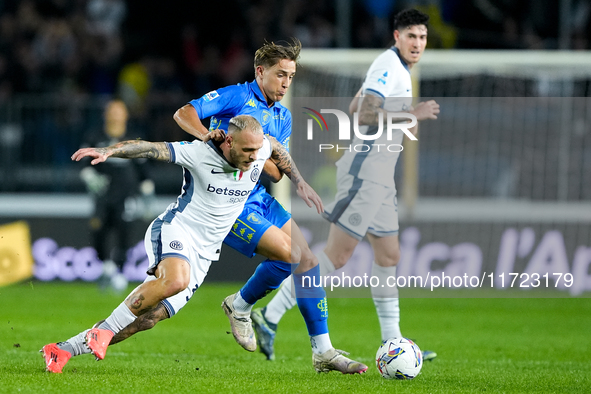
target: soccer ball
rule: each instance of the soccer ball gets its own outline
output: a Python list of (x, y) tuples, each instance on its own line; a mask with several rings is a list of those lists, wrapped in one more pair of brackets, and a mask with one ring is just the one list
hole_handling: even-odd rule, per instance
[(422, 353), (418, 346), (412, 341), (406, 338), (392, 338), (387, 340), (383, 341), (376, 354), (376, 365), (378, 370), (383, 377), (387, 379), (414, 379), (420, 372), (423, 364)]

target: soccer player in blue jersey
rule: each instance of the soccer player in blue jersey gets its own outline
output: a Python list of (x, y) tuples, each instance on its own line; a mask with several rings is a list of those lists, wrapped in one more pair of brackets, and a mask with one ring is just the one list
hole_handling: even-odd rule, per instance
[[(221, 305), (230, 321), (234, 337), (239, 344), (248, 351), (256, 350), (257, 344), (253, 330), (250, 315), (253, 305), (270, 291), (278, 287), (293, 271), (297, 303), (306, 323), (312, 346), (314, 367), (319, 372), (339, 371), (343, 373), (362, 373), (367, 370), (367, 366), (346, 357), (332, 346), (328, 332), (326, 295), (323, 288), (301, 286), (303, 277), (317, 277), (315, 283), (320, 283), (318, 261), (309, 248), (299, 228), (285, 209), (259, 183), (250, 195), (242, 213), (223, 242), (250, 258), (257, 253), (267, 257), (257, 268), (254, 274), (238, 292), (227, 297)], [(292, 44), (282, 45), (267, 43), (257, 50), (254, 61), (255, 81), (226, 87), (210, 92), (180, 108), (174, 115), (175, 120), (183, 130), (203, 141), (221, 139), (230, 119), (237, 115), (249, 115), (259, 120), (265, 134), (279, 146), (286, 149), (280, 160), (290, 159), (291, 179), (297, 187), (297, 193), (310, 207), (315, 206), (320, 214), (324, 209), (319, 197), (300, 176), (287, 151), (291, 130), (292, 119), (290, 111), (279, 103), (286, 94), (294, 76), (301, 47), (299, 41), (295, 40)], [(159, 305), (121, 331), (112, 339), (111, 344), (116, 343), (169, 317), (163, 307)], [(273, 161), (267, 160), (263, 170), (275, 181), (281, 179), (282, 174)], [(210, 118), (210, 131), (200, 120)]]

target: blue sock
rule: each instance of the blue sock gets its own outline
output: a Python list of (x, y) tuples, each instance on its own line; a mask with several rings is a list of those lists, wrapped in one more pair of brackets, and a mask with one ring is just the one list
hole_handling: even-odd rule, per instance
[(328, 314), (328, 310), (325, 291), (321, 284), (321, 280), (319, 267), (318, 265), (313, 268), (301, 274), (293, 274), (297, 304), (304, 319), (310, 336), (314, 336), (329, 333), (327, 322)]
[(254, 304), (270, 292), (280, 286), (284, 279), (288, 277), (291, 273), (291, 264), (280, 261), (269, 260), (267, 259), (259, 264), (254, 273), (240, 291), (243, 299), (250, 304)]

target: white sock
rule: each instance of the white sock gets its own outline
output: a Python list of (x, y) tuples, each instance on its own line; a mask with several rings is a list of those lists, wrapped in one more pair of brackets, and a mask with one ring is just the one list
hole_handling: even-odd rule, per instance
[(63, 342), (57, 343), (57, 346), (61, 349), (70, 352), (72, 356), (77, 356), (83, 354), (87, 354), (91, 352), (90, 348), (86, 344), (85, 340), (86, 334), (90, 329), (88, 329)]
[(250, 304), (243, 299), (241, 295), (240, 291), (238, 291), (235, 297), (232, 305), (237, 312), (241, 314), (246, 314), (250, 315), (251, 309), (252, 311), (253, 304)]
[[(399, 324), (400, 320), (400, 311), (399, 306), (398, 291), (397, 287), (380, 287), (371, 288), (372, 295), (380, 323), (382, 339), (383, 340), (402, 336)], [(376, 276), (380, 279), (379, 283), (383, 284), (387, 283), (388, 276), (396, 277), (396, 266), (388, 267), (382, 267), (377, 265), (374, 260), (372, 264), (372, 276)]]
[[(278, 292), (267, 305), (265, 311), (265, 319), (272, 324), (278, 324), (284, 314), (290, 309), (294, 307), (297, 303), (295, 296), (292, 292), (292, 278), (291, 276), (284, 280)], [(319, 264), (320, 275), (325, 276), (335, 271), (336, 270), (332, 262), (323, 250), (317, 256)]]
[(328, 333), (324, 334), (309, 337), (312, 345), (312, 350), (314, 354), (320, 354), (324, 353), (329, 350), (333, 347)]
[(133, 322), (137, 318), (131, 311), (123, 301), (111, 314), (106, 320), (97, 327), (103, 329), (107, 329), (111, 331), (116, 334), (124, 328)]
[(298, 303), (294, 295), (292, 295), (292, 277), (291, 275), (284, 280), (278, 292), (267, 305), (265, 311), (265, 319), (272, 324), (277, 324), (285, 313), (288, 310), (294, 307)]
[(320, 273), (321, 276), (325, 276), (330, 274), (335, 271), (336, 271), (336, 269), (333, 263), (323, 250), (322, 252), (321, 251), (317, 256), (319, 265)]

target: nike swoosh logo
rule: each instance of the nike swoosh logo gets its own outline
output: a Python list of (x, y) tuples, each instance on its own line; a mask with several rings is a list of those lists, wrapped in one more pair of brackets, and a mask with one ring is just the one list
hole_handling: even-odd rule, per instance
[(219, 174), (232, 173), (235, 171), (230, 172), (220, 171), (215, 171), (213, 168), (211, 171), (212, 174)]

